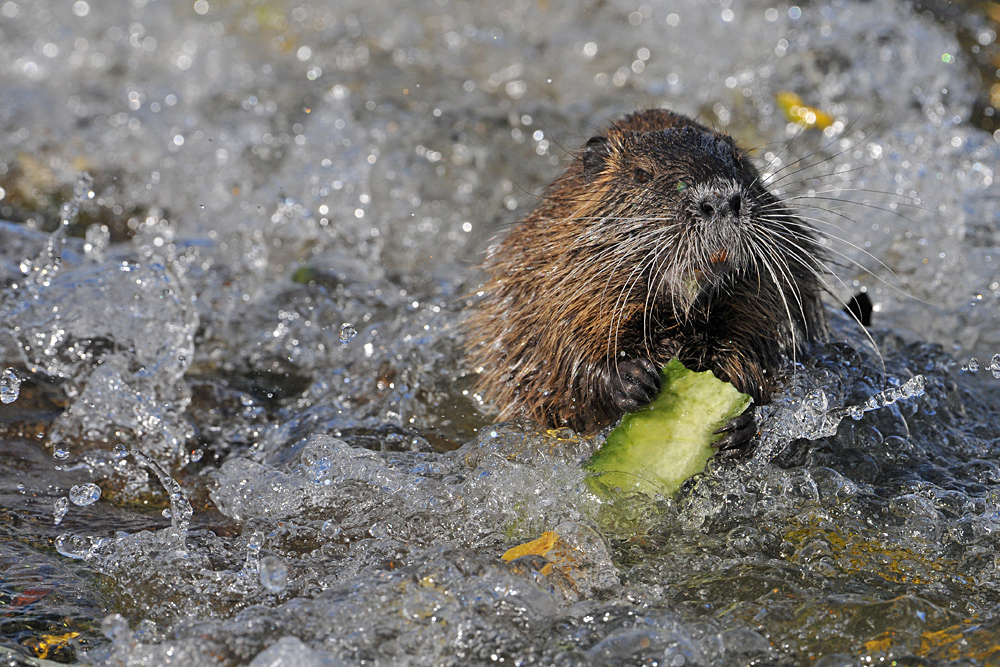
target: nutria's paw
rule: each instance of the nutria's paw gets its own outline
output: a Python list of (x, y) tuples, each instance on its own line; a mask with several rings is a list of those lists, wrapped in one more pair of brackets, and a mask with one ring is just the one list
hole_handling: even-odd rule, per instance
[(619, 361), (610, 371), (609, 388), (611, 398), (616, 407), (625, 412), (632, 412), (648, 404), (658, 395), (662, 385), (662, 381), (659, 368), (650, 360), (646, 358), (631, 359)]
[(757, 427), (754, 408), (751, 406), (740, 415), (729, 421), (726, 425), (714, 432), (725, 435), (712, 445), (717, 451), (717, 456), (724, 459), (739, 458), (749, 453), (753, 439), (757, 433)]

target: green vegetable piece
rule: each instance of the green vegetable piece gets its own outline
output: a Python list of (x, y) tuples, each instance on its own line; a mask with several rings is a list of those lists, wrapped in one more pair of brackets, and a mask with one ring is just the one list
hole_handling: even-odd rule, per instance
[(317, 279), (317, 272), (315, 268), (310, 266), (300, 266), (295, 272), (292, 277), (292, 281), (299, 284), (303, 284), (307, 285)]
[(714, 432), (746, 410), (752, 401), (751, 397), (736, 390), (732, 384), (717, 379), (711, 371), (691, 372), (676, 357), (661, 370), (663, 388), (655, 400), (638, 412), (626, 414), (618, 427), (609, 434), (603, 446), (591, 459), (585, 468), (598, 474), (587, 479), (590, 489), (602, 498), (610, 498), (617, 490), (667, 496), (673, 494), (686, 479), (702, 471), (715, 452), (712, 444), (723, 436)]

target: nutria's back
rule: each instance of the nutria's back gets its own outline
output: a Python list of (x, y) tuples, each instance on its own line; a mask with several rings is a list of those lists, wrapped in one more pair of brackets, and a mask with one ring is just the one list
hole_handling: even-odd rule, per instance
[(730, 137), (663, 109), (634, 113), (587, 142), (563, 174), (549, 188), (538, 208), (489, 249), (484, 266), (488, 279), (467, 323), (468, 345), (473, 365), (482, 371), (478, 389), (505, 419), (523, 414), (550, 426), (569, 426), (584, 432), (595, 431), (651, 400), (658, 386), (658, 368), (675, 356), (694, 370), (710, 369), (761, 403), (768, 401), (774, 374), (783, 356), (826, 330), (819, 296), (819, 251), (810, 228), (764, 188), (757, 170)]

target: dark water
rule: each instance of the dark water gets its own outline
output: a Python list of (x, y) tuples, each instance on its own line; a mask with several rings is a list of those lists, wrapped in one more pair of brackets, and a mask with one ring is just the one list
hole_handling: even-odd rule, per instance
[[(979, 75), (997, 37), (987, 10), (955, 16), (883, 1), (790, 5), (751, 1), (462, 3), (70, 2), (0, 3), (0, 351), (3, 369), (0, 436), (0, 655), (11, 665), (38, 659), (109, 665), (516, 664), (520, 665), (991, 664), (1000, 661), (1000, 584), (996, 543), (1000, 522), (1000, 358), (1000, 230), (996, 181), (1000, 151), (989, 125), (990, 84)], [(528, 211), (565, 156), (608, 120), (639, 107), (664, 105), (700, 117), (752, 147), (780, 190), (829, 238), (834, 337), (788, 368), (753, 457), (733, 463), (716, 462), (672, 499), (601, 501), (589, 493), (580, 465), (599, 443), (524, 423), (492, 425), (475, 398), (461, 351), (461, 310), (481, 278), (473, 267), (492, 236)], [(834, 117), (826, 130), (791, 125), (776, 100), (787, 90)], [(871, 340), (839, 312), (840, 303), (864, 288), (876, 304)], [(549, 553), (506, 562), (502, 554), (551, 530), (559, 539)]]

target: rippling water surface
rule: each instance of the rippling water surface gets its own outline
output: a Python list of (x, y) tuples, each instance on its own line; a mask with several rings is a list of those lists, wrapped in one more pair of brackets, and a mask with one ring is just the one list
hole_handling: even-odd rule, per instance
[[(106, 665), (513, 665), (1000, 664), (1000, 356), (1000, 201), (990, 84), (979, 73), (997, 53), (991, 14), (878, 0), (791, 4), (738, 0), (471, 3), (448, 0), (389, 2), (0, 0), (0, 400), (0, 655), (12, 666), (48, 661)], [(469, 391), (474, 382), (461, 357), (461, 311), (481, 279), (474, 267), (490, 238), (527, 213), (572, 151), (610, 119), (649, 106), (667, 106), (728, 131), (752, 150), (778, 190), (828, 237), (834, 337), (789, 367), (752, 458), (715, 463), (671, 499), (600, 501), (589, 493), (580, 466), (600, 443), (523, 422), (493, 425)], [(865, 289), (876, 305), (870, 337), (840, 312), (840, 302)], [(801, 128), (786, 117), (784, 91), (832, 117), (826, 127)], [(551, 531), (557, 537), (545, 554), (503, 560), (505, 551)]]

